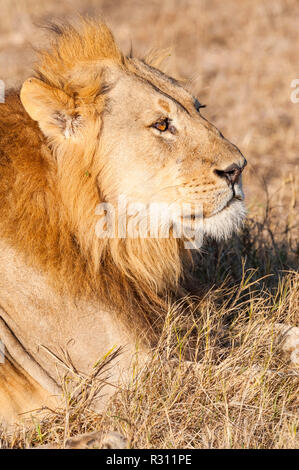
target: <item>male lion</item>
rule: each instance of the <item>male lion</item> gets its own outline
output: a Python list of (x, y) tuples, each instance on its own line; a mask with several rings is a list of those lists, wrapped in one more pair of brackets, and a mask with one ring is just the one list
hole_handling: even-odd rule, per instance
[[(124, 371), (128, 370), (136, 349), (136, 341), (142, 339), (138, 349), (143, 356), (155, 337), (157, 328), (166, 311), (168, 299), (176, 299), (187, 293), (182, 284), (183, 271), (188, 272), (190, 260), (183, 240), (173, 234), (179, 222), (185, 228), (201, 217), (203, 234), (225, 239), (241, 224), (245, 214), (241, 184), (241, 174), (246, 162), (240, 151), (201, 115), (199, 102), (180, 83), (164, 74), (149, 61), (124, 56), (117, 47), (111, 33), (104, 24), (85, 19), (79, 29), (70, 26), (52, 28), (55, 35), (49, 50), (42, 51), (33, 77), (25, 81), (20, 91), (8, 91), (5, 104), (0, 104), (0, 270), (0, 337), (5, 347), (5, 361), (0, 367), (0, 412), (2, 420), (12, 423), (22, 414), (51, 402), (61, 394), (59, 376), (66, 351), (75, 369), (85, 374), (90, 373), (95, 363), (115, 348), (122, 348), (113, 368), (109, 393)], [(193, 211), (188, 215), (172, 215), (169, 237), (101, 237), (96, 229), (102, 215), (100, 203), (117, 206), (119, 198), (148, 207), (152, 203), (181, 204), (188, 203)], [(202, 213), (198, 214), (196, 207), (202, 207)]]

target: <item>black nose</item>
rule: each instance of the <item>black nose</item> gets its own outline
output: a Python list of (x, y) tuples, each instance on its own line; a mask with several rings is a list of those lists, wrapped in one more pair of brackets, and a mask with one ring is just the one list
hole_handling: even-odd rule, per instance
[(223, 170), (215, 170), (215, 173), (219, 176), (226, 179), (227, 180), (229, 184), (233, 185), (238, 182), (240, 176), (247, 162), (245, 160), (245, 164), (241, 167), (236, 164), (233, 164)]

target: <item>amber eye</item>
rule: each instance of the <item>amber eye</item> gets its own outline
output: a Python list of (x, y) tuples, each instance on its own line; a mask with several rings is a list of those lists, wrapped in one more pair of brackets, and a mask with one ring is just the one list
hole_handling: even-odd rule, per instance
[(161, 132), (165, 132), (168, 129), (169, 123), (168, 119), (163, 119), (165, 120), (161, 120), (153, 124), (152, 127), (156, 128), (157, 129)]

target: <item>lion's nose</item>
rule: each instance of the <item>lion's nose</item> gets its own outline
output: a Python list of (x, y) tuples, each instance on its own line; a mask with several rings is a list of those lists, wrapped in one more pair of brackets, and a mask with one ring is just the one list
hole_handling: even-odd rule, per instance
[(233, 164), (223, 170), (215, 170), (215, 172), (219, 177), (224, 178), (226, 179), (229, 184), (233, 185), (239, 181), (239, 178), (243, 170), (247, 163), (245, 159), (243, 166), (242, 167), (236, 164)]

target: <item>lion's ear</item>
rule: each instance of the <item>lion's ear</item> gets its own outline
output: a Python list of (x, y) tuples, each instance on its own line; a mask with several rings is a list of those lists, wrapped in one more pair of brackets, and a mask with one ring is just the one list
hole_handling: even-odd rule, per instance
[(28, 78), (23, 85), (20, 94), (21, 101), (25, 109), (31, 118), (39, 123), (40, 128), (47, 137), (56, 137), (59, 135), (69, 138), (75, 135), (82, 119), (75, 110), (73, 98), (69, 96), (62, 90), (50, 86), (35, 78)]

